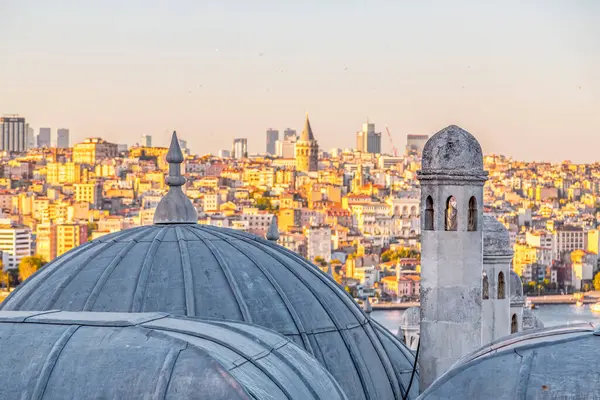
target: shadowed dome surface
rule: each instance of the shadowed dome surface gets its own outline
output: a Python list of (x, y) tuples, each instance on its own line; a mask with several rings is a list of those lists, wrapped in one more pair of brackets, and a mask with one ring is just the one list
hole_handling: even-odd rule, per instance
[(418, 399), (495, 399), (502, 400), (525, 399), (595, 399), (600, 391), (600, 362), (600, 331), (587, 324), (574, 326), (549, 328), (541, 330), (514, 334), (491, 343), (460, 360), (425, 391)]
[[(332, 374), (350, 399), (401, 399), (409, 384), (414, 355), (390, 333), (367, 318), (350, 296), (326, 274), (291, 251), (256, 236), (228, 229), (195, 224), (161, 224), (130, 229), (101, 237), (78, 247), (49, 263), (17, 288), (2, 304), (2, 310), (48, 310), (120, 312), (125, 313), (148, 312), (162, 312), (187, 316), (245, 321), (277, 331), (295, 342), (324, 365)], [(415, 398), (418, 391), (418, 375), (411, 387), (411, 398)]]
[(483, 215), (483, 251), (484, 255), (513, 255), (513, 250), (510, 242), (510, 238), (508, 230), (495, 218), (489, 215)]
[(224, 321), (193, 320), (156, 313), (28, 312), (0, 312), (0, 342), (3, 352), (0, 362), (3, 371), (2, 398), (43, 399), (134, 399), (149, 398), (225, 400), (276, 399), (331, 399), (342, 400), (347, 398), (331, 375), (312, 357), (279, 334), (254, 325)]
[(429, 139), (424, 147), (422, 155), (422, 170), (435, 170), (433, 171), (446, 170), (464, 172), (475, 170), (481, 172), (483, 169), (483, 156), (481, 146), (475, 137), (468, 132), (457, 126), (451, 125), (438, 132)]

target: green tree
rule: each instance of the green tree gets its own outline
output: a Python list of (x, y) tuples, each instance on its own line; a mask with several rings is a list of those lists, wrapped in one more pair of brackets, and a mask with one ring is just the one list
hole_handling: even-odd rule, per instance
[(33, 256), (24, 257), (19, 264), (18, 268), (20, 281), (23, 281), (32, 275), (44, 265), (47, 263), (43, 257), (34, 255)]
[(600, 290), (600, 272), (597, 272), (595, 276), (593, 281), (593, 285), (595, 290)]
[(260, 197), (256, 202), (256, 207), (260, 210), (264, 210), (271, 209), (271, 203), (270, 199), (264, 197)]

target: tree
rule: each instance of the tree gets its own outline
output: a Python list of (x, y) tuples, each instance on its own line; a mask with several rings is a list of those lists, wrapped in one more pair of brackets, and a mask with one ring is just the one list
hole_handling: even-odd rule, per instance
[(28, 278), (32, 275), (44, 265), (47, 264), (43, 257), (34, 255), (32, 256), (24, 257), (19, 264), (18, 268), (19, 272), (19, 280), (23, 281)]
[(593, 281), (593, 285), (595, 290), (600, 290), (600, 272), (597, 272), (595, 276)]

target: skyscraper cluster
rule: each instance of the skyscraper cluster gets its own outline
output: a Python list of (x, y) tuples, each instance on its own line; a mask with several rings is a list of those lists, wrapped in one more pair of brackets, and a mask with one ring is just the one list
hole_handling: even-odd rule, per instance
[(368, 121), (363, 124), (361, 131), (357, 132), (356, 137), (356, 149), (361, 152), (376, 154), (381, 154), (381, 132), (375, 132), (375, 124), (371, 123)]

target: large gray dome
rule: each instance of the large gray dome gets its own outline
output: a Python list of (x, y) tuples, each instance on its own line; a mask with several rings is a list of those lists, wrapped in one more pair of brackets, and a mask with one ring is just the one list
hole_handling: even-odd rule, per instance
[(525, 399), (551, 399), (568, 398), (587, 399), (596, 398), (600, 390), (600, 362), (600, 331), (587, 324), (577, 326), (559, 327), (513, 334), (483, 347), (460, 360), (428, 388), (419, 398), (424, 400), (443, 399), (493, 399), (502, 400)]
[(483, 252), (484, 256), (489, 255), (504, 255), (509, 256), (514, 253), (510, 244), (510, 239), (508, 230), (497, 219), (490, 215), (484, 214), (483, 219)]
[(2, 386), (2, 399), (89, 399), (93, 398), (114, 399), (196, 399), (217, 400), (326, 399), (345, 400), (346, 396), (331, 375), (312, 357), (279, 334), (254, 325), (236, 322), (195, 320), (173, 317), (158, 313), (129, 314), (81, 312), (5, 312), (0, 312), (0, 344), (3, 354), (0, 361), (3, 373)]
[(424, 147), (422, 157), (422, 170), (443, 171), (454, 171), (465, 172), (474, 171), (481, 172), (483, 169), (483, 155), (481, 147), (476, 138), (468, 132), (457, 126), (451, 125), (438, 132), (428, 140)]
[[(48, 310), (122, 312), (162, 312), (187, 316), (243, 321), (272, 329), (291, 339), (322, 363), (333, 375), (350, 399), (401, 399), (410, 379), (414, 357), (410, 351), (387, 331), (368, 319), (349, 295), (327, 275), (291, 251), (256, 236), (232, 230), (194, 224), (165, 224), (135, 228), (108, 235), (82, 245), (49, 263), (16, 289), (2, 304), (1, 310), (41, 311)], [(418, 392), (417, 376), (410, 389), (412, 399)]]

